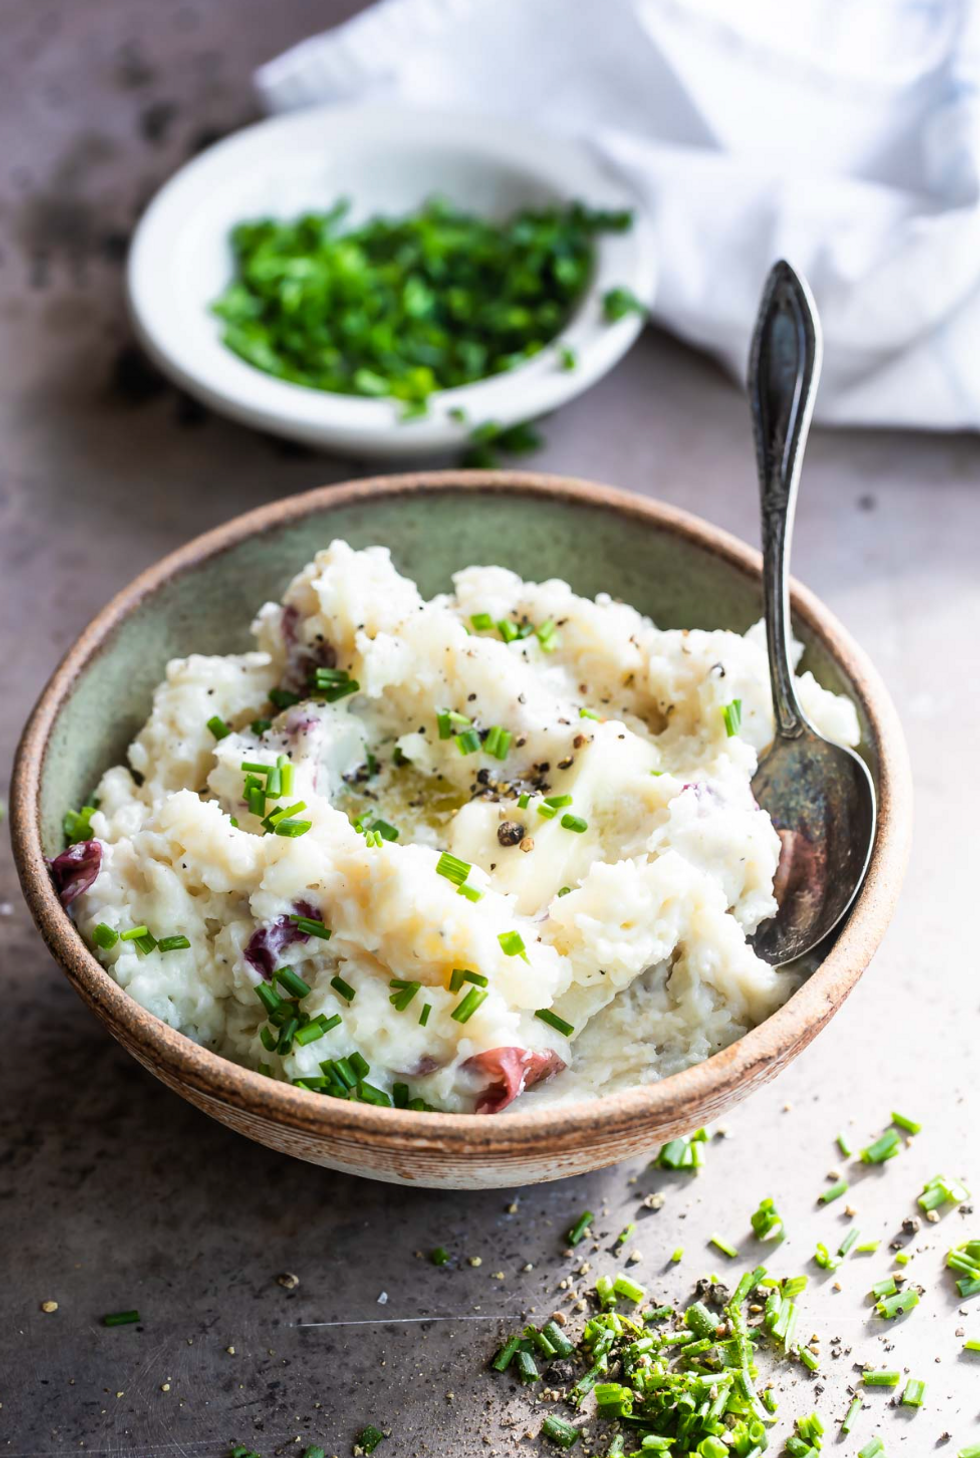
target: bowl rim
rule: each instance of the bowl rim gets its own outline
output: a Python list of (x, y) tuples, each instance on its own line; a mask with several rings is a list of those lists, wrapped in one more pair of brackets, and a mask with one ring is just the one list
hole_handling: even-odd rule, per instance
[(869, 660), (832, 613), (804, 585), (792, 583), (792, 610), (848, 674), (861, 700), (878, 747), (878, 828), (867, 876), (849, 916), (826, 958), (784, 1006), (727, 1048), (660, 1081), (582, 1101), (511, 1112), (501, 1119), (443, 1112), (423, 1113), (319, 1098), (245, 1068), (198, 1045), (148, 1012), (113, 980), (89, 950), (53, 889), (40, 840), (40, 786), (52, 726), (81, 672), (111, 638), (119, 622), (166, 583), (220, 555), (247, 538), (291, 524), (321, 510), (422, 493), (518, 495), (596, 506), (675, 534), (758, 581), (761, 554), (722, 529), (660, 500), (574, 478), (533, 472), (447, 470), (377, 476), (319, 488), (267, 503), (195, 538), (140, 573), (94, 617), (62, 659), (43, 690), (22, 734), (15, 759), (11, 800), (11, 832), (14, 855), (27, 904), (47, 946), (83, 999), (109, 1024), (114, 1035), (170, 1081), (281, 1127), (323, 1139), (359, 1140), (392, 1151), (433, 1149), (463, 1159), (504, 1159), (525, 1153), (545, 1136), (556, 1154), (575, 1147), (601, 1127), (604, 1140), (649, 1124), (689, 1128), (702, 1121), (704, 1108), (735, 1101), (739, 1087), (764, 1077), (767, 1063), (775, 1070), (819, 1032), (856, 985), (883, 936), (898, 897), (910, 849), (913, 787), (903, 733), (891, 697)]
[[(611, 323), (601, 317), (600, 276), (611, 245), (626, 252), (605, 282), (629, 287), (648, 307), (654, 302), (658, 278), (656, 232), (650, 210), (626, 177), (607, 165), (578, 140), (519, 122), (480, 114), (371, 101), (322, 105), (267, 117), (231, 133), (179, 167), (156, 192), (135, 230), (125, 272), (126, 307), (140, 342), (155, 364), (192, 394), (223, 415), (310, 442), (345, 440), (352, 451), (389, 449), (404, 456), (465, 445), (473, 420), (493, 418), (505, 425), (543, 414), (574, 398), (602, 378), (633, 345), (646, 320), (634, 311)], [(176, 309), (165, 285), (174, 247), (200, 195), (217, 188), (229, 173), (267, 165), (265, 159), (295, 146), (304, 154), (314, 134), (320, 149), (353, 135), (356, 146), (380, 148), (388, 137), (405, 150), (434, 145), (449, 151), (464, 149), (488, 168), (517, 170), (570, 201), (574, 197), (632, 210), (633, 224), (627, 235), (599, 235), (596, 244), (596, 268), (569, 319), (541, 351), (512, 370), (431, 394), (427, 415), (402, 421), (400, 402), (313, 389), (271, 376), (223, 347), (201, 351), (199, 339), (188, 340), (181, 309)], [(568, 341), (579, 356), (573, 371), (556, 367), (556, 350)], [(453, 417), (460, 408), (471, 418), (469, 424)]]

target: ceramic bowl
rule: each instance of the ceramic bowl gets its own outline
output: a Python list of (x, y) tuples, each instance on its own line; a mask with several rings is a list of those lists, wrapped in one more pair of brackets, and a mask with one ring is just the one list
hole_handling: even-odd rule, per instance
[[(634, 197), (581, 146), (497, 119), (421, 112), (405, 107), (364, 105), (314, 108), (261, 122), (223, 141), (183, 167), (155, 197), (135, 232), (127, 272), (128, 300), (137, 335), (159, 367), (212, 408), (247, 424), (354, 457), (402, 458), (459, 449), (475, 424), (492, 420), (504, 426), (539, 416), (574, 397), (605, 374), (634, 342), (643, 322), (635, 312), (611, 325), (603, 319), (601, 297), (611, 287), (626, 286), (648, 305), (653, 299), (655, 276), (653, 230)], [(586, 294), (558, 341), (513, 371), (433, 396), (427, 417), (402, 422), (396, 402), (331, 394), (275, 379), (243, 361), (221, 343), (221, 323), (208, 309), (232, 277), (230, 230), (241, 220), (264, 216), (289, 218), (308, 210), (323, 211), (341, 196), (350, 199), (352, 223), (376, 213), (398, 214), (417, 207), (435, 193), (482, 215), (501, 218), (520, 208), (580, 200), (592, 206), (635, 210), (630, 231), (598, 235), (596, 269)], [(572, 370), (561, 369), (557, 344), (573, 349), (577, 362)]]
[(119, 761), (148, 713), (152, 690), (175, 654), (237, 652), (248, 646), (247, 626), (261, 602), (279, 597), (293, 574), (336, 535), (358, 546), (383, 543), (426, 595), (448, 588), (451, 571), (475, 562), (496, 562), (534, 579), (558, 574), (587, 596), (609, 588), (665, 625), (746, 628), (760, 616), (759, 554), (701, 520), (652, 500), (565, 478), (509, 472), (437, 472), (366, 480), (295, 496), (244, 515), (186, 545), (138, 577), (87, 626), (42, 693), (19, 747), (11, 809), (13, 843), (24, 890), (38, 928), (74, 987), (122, 1044), (162, 1081), (223, 1123), (275, 1149), (327, 1167), (378, 1179), (455, 1188), (513, 1186), (580, 1173), (646, 1153), (668, 1138), (712, 1120), (783, 1069), (829, 1021), (867, 967), (891, 916), (904, 870), (910, 841), (911, 789), (905, 745), (893, 706), (873, 667), (828, 610), (802, 586), (793, 587), (794, 628), (806, 646), (805, 662), (825, 685), (854, 697), (878, 794), (880, 820), (869, 873), (851, 913), (801, 988), (768, 1020), (724, 1051), (663, 1081), (587, 1102), (480, 1117), (391, 1110), (316, 1096), (239, 1067), (183, 1037), (138, 1005), (108, 976), (83, 942), (52, 889), (44, 860), (62, 848), (62, 814), (84, 801), (105, 768)]

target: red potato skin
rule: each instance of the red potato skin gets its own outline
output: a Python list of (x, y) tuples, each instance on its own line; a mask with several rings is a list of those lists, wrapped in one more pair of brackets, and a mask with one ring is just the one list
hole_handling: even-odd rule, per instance
[(541, 1052), (519, 1047), (501, 1047), (473, 1056), (462, 1065), (464, 1071), (485, 1075), (488, 1081), (477, 1097), (475, 1108), (477, 1114), (498, 1114), (524, 1091), (555, 1076), (565, 1068), (565, 1062), (553, 1051)]

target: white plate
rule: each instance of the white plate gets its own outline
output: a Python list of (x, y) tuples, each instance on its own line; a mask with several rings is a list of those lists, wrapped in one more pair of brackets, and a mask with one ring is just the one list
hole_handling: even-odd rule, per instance
[[(458, 448), (474, 425), (491, 419), (505, 425), (538, 416), (580, 393), (609, 370), (634, 342), (643, 321), (634, 313), (611, 325), (603, 321), (600, 298), (609, 287), (624, 286), (650, 304), (656, 280), (652, 228), (625, 187), (601, 169), (584, 148), (493, 119), (370, 105), (315, 108), (261, 122), (221, 142), (182, 168), (155, 197), (136, 230), (127, 270), (129, 305), (140, 340), (159, 367), (207, 405), (249, 425), (358, 457), (403, 457)], [(267, 215), (289, 218), (305, 210), (326, 210), (340, 195), (350, 198), (354, 223), (378, 211), (396, 214), (414, 209), (435, 193), (464, 208), (500, 218), (523, 206), (580, 200), (593, 207), (634, 208), (635, 223), (627, 233), (598, 235), (595, 279), (559, 341), (576, 351), (576, 368), (562, 371), (554, 346), (510, 373), (432, 396), (428, 416), (402, 423), (395, 402), (322, 392), (275, 379), (242, 361), (221, 343), (221, 323), (208, 309), (232, 277), (229, 231), (241, 220)], [(468, 425), (450, 419), (450, 409), (464, 409)]]

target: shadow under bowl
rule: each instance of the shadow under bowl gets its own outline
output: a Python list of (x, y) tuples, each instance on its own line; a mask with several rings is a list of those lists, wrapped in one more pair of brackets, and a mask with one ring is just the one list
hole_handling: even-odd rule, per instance
[(451, 572), (476, 562), (503, 565), (535, 581), (558, 575), (587, 597), (609, 590), (666, 626), (745, 629), (761, 615), (760, 555), (723, 531), (662, 503), (590, 483), (534, 473), (444, 471), (369, 479), (320, 489), (267, 505), (196, 539), (140, 575), (93, 620), (55, 671), (32, 714), (18, 749), (11, 808), (13, 846), (25, 896), (43, 938), (76, 990), (124, 1047), (163, 1082), (219, 1121), (274, 1149), (329, 1168), (382, 1180), (451, 1188), (509, 1187), (582, 1173), (646, 1153), (667, 1139), (712, 1120), (781, 1071), (831, 1019), (867, 967), (892, 915), (906, 865), (911, 837), (911, 783), (904, 738), (890, 697), (866, 657), (817, 597), (796, 583), (792, 591), (794, 630), (805, 646), (804, 663), (827, 688), (849, 694), (857, 705), (866, 757), (874, 777), (880, 814), (869, 872), (852, 910), (800, 989), (765, 1022), (707, 1060), (657, 1082), (588, 1101), (485, 1117), (387, 1109), (320, 1097), (245, 1069), (199, 1046), (145, 1010), (109, 976), (86, 946), (53, 890), (44, 859), (61, 849), (63, 813), (84, 802), (105, 769), (121, 760), (149, 712), (152, 691), (175, 655), (240, 651), (251, 646), (247, 626), (263, 601), (279, 598), (293, 575), (336, 536), (358, 547), (381, 543), (427, 596), (449, 587)]

